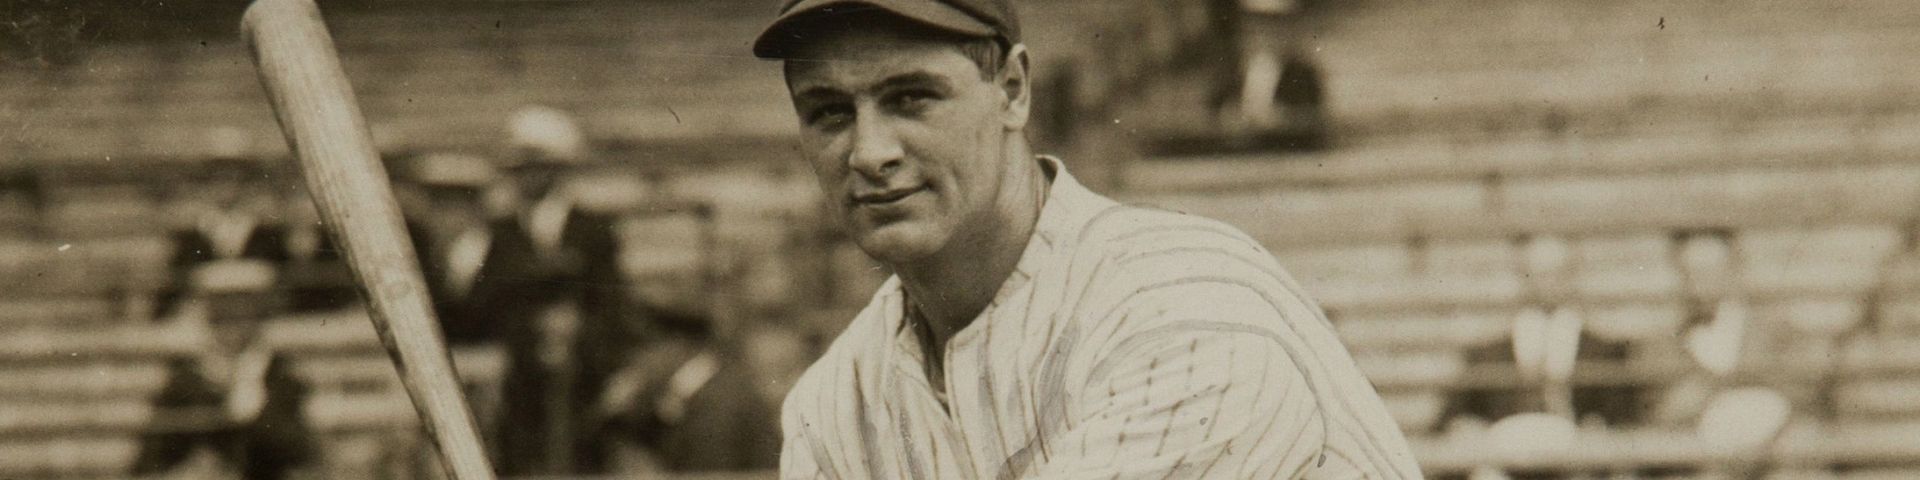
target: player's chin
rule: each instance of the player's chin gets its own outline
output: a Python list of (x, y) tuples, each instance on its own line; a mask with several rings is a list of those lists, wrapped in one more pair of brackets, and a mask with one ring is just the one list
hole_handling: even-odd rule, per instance
[(919, 219), (906, 219), (889, 222), (879, 223), (861, 221), (855, 228), (856, 243), (869, 255), (882, 262), (889, 263), (907, 263), (930, 256), (939, 251), (950, 235), (931, 222)]

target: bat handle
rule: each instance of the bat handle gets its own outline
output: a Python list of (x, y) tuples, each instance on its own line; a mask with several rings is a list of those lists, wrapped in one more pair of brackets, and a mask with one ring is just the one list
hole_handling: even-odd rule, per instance
[(441, 464), (454, 480), (490, 480), (495, 477), (483, 450), (477, 428), (439, 332), (402, 218), (366, 125), (319, 12), (311, 0), (257, 0), (245, 11), (240, 31), (250, 49), (266, 93), (329, 233), (343, 250), (371, 313), (371, 319), (430, 438), (435, 443)]

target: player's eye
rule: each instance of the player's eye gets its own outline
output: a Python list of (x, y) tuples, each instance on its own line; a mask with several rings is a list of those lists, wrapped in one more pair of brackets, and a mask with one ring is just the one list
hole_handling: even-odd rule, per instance
[(892, 111), (913, 114), (920, 113), (932, 105), (936, 101), (941, 99), (939, 93), (928, 89), (905, 89), (889, 93), (886, 103)]
[(809, 126), (825, 129), (832, 129), (844, 125), (852, 120), (855, 114), (853, 106), (847, 103), (829, 103), (807, 109), (803, 118)]

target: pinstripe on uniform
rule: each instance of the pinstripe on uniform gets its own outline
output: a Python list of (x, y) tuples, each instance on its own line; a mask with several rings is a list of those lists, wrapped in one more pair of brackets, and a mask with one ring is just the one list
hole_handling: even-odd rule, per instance
[(1054, 158), (1043, 158), (1056, 175), (1037, 227), (1017, 267), (981, 316), (947, 342), (945, 365), (948, 399), (944, 406), (929, 386), (915, 329), (905, 324), (905, 300), (897, 278), (890, 279), (795, 387), (783, 407), (782, 478), (904, 478), (1098, 479), (1119, 478), (1420, 478), (1420, 473), (1396, 425), (1319, 310), (1256, 242), (1230, 226), (1193, 216), (1121, 205), (1081, 187)]

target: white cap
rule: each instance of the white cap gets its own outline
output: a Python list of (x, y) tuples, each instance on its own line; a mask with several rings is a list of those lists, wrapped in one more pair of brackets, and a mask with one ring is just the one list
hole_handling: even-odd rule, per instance
[(498, 172), (488, 160), (476, 156), (454, 153), (431, 153), (415, 159), (411, 162), (410, 174), (412, 181), (425, 185), (482, 187), (490, 184), (498, 179)]
[(531, 162), (569, 164), (583, 161), (587, 151), (587, 141), (577, 124), (571, 116), (555, 108), (538, 105), (529, 105), (516, 110), (510, 118), (507, 126), (508, 144), (512, 157), (509, 161), (515, 164)]
[(1560, 416), (1538, 412), (1517, 414), (1503, 418), (1490, 426), (1487, 432), (1490, 446), (1495, 449), (1515, 454), (1526, 454), (1568, 449), (1576, 445), (1578, 434), (1578, 427), (1570, 420)]
[(1763, 447), (1777, 435), (1787, 424), (1792, 412), (1791, 402), (1778, 392), (1764, 388), (1749, 387), (1729, 390), (1716, 395), (1702, 414), (1697, 427), (1697, 433), (1708, 445), (1739, 450), (1745, 450)]
[(204, 294), (265, 292), (273, 288), (277, 274), (273, 266), (267, 262), (256, 260), (220, 260), (204, 264), (194, 269), (190, 275), (192, 285), (195, 291)]

